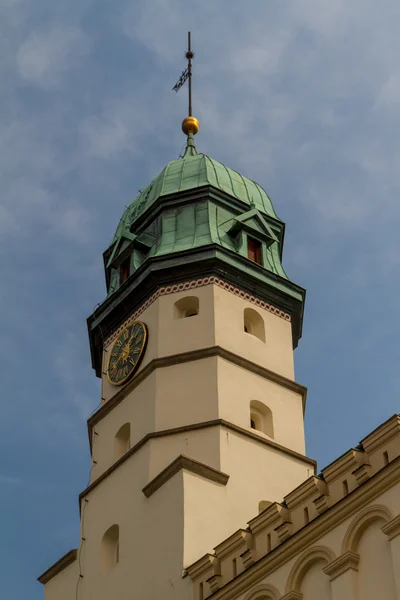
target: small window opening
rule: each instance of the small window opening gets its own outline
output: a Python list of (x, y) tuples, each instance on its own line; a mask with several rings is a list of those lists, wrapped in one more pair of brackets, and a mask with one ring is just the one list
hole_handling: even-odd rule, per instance
[(264, 320), (262, 316), (255, 310), (251, 308), (245, 308), (243, 315), (243, 327), (245, 332), (256, 337), (265, 343), (265, 329)]
[(131, 257), (129, 256), (124, 260), (123, 260), (120, 266), (120, 285), (125, 282), (128, 278), (130, 274), (130, 263)]
[(385, 466), (389, 464), (389, 456), (387, 451), (386, 450), (383, 454), (384, 464)]
[(258, 241), (250, 237), (247, 238), (248, 250), (248, 258), (253, 261), (261, 265), (262, 263), (262, 251), (261, 253), (262, 247), (261, 242)]
[(174, 308), (175, 318), (184, 318), (196, 316), (199, 314), (199, 298), (195, 296), (190, 296), (182, 298), (175, 303)]
[(250, 428), (263, 432), (271, 438), (274, 438), (273, 418), (272, 413), (268, 406), (256, 400), (250, 401)]
[(348, 483), (347, 480), (342, 481), (343, 493), (344, 496), (348, 495), (349, 491)]
[(232, 561), (233, 577), (234, 579), (237, 575), (237, 560), (235, 557)]
[(304, 510), (304, 520), (305, 524), (308, 524), (310, 520), (309, 516), (309, 512), (308, 507), (305, 507)]
[(102, 572), (105, 573), (114, 567), (119, 561), (119, 525), (113, 525), (104, 533), (101, 544), (101, 564)]
[(118, 431), (115, 437), (114, 446), (114, 460), (116, 461), (126, 454), (126, 453), (130, 448), (130, 423), (125, 423)]

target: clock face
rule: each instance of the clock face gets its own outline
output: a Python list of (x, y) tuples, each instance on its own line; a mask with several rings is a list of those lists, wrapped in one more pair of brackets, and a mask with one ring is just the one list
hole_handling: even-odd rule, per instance
[(133, 375), (138, 368), (146, 347), (147, 339), (147, 328), (145, 324), (139, 321), (135, 321), (122, 331), (115, 342), (112, 348), (107, 367), (107, 377), (110, 383), (114, 385), (122, 385)]

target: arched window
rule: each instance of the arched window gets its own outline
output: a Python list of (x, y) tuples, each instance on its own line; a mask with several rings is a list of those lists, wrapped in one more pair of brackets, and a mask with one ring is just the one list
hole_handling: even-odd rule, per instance
[(130, 448), (130, 423), (125, 423), (118, 431), (115, 437), (114, 444), (114, 460), (116, 461), (120, 459)]
[(103, 536), (101, 543), (101, 567), (102, 573), (105, 573), (114, 567), (119, 561), (119, 525), (114, 524), (107, 530)]
[(199, 298), (195, 296), (188, 296), (181, 299), (175, 302), (174, 309), (175, 318), (182, 318), (191, 317), (195, 316), (199, 314)]
[(244, 331), (247, 333), (256, 337), (265, 343), (265, 328), (264, 321), (261, 315), (255, 310), (251, 308), (245, 308), (244, 311)]
[(271, 438), (274, 438), (273, 419), (272, 415), (272, 411), (266, 405), (261, 402), (255, 400), (250, 402), (250, 426), (251, 428), (264, 433)]

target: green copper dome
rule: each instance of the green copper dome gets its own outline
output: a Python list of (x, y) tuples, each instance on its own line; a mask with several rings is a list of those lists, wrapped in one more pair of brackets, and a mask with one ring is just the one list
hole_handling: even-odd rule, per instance
[(190, 136), (184, 157), (169, 162), (159, 175), (154, 178), (150, 185), (145, 188), (126, 210), (119, 224), (112, 243), (116, 241), (132, 224), (140, 215), (160, 197), (204, 186), (212, 186), (234, 197), (248, 205), (273, 218), (278, 219), (270, 199), (261, 186), (232, 169), (202, 153), (197, 154)]

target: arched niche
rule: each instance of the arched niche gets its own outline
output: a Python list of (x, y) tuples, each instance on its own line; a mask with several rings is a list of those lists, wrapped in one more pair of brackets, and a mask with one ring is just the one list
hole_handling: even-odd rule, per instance
[(369, 525), (375, 521), (381, 521), (385, 523), (389, 522), (394, 516), (390, 509), (383, 505), (373, 505), (367, 507), (358, 514), (350, 524), (343, 539), (342, 548), (342, 554), (348, 551), (357, 552), (358, 543), (364, 531)]
[(126, 452), (130, 449), (130, 445), (131, 431), (130, 423), (126, 423), (122, 425), (115, 436), (114, 443), (114, 460), (116, 461), (126, 454)]
[(281, 596), (279, 592), (276, 587), (270, 584), (264, 584), (258, 586), (254, 588), (245, 596), (243, 600), (280, 600)]
[(336, 555), (330, 548), (323, 546), (315, 546), (308, 549), (297, 559), (290, 572), (286, 586), (286, 593), (289, 593), (290, 591), (301, 592), (301, 586), (303, 579), (310, 567), (316, 563), (320, 563), (324, 565), (328, 564), (336, 559)]
[(255, 310), (251, 308), (245, 308), (243, 316), (243, 325), (244, 331), (248, 334), (252, 335), (259, 339), (263, 342), (265, 342), (265, 326), (263, 317)]
[(260, 431), (268, 436), (273, 439), (274, 438), (274, 434), (273, 417), (271, 409), (263, 403), (257, 400), (252, 400), (250, 403), (250, 424), (251, 428)]
[(195, 316), (199, 314), (199, 298), (196, 296), (188, 296), (182, 298), (174, 303), (174, 314), (175, 318), (186, 318)]
[(107, 572), (113, 568), (119, 561), (119, 527), (117, 524), (113, 524), (104, 534), (101, 543), (101, 570), (103, 574)]

